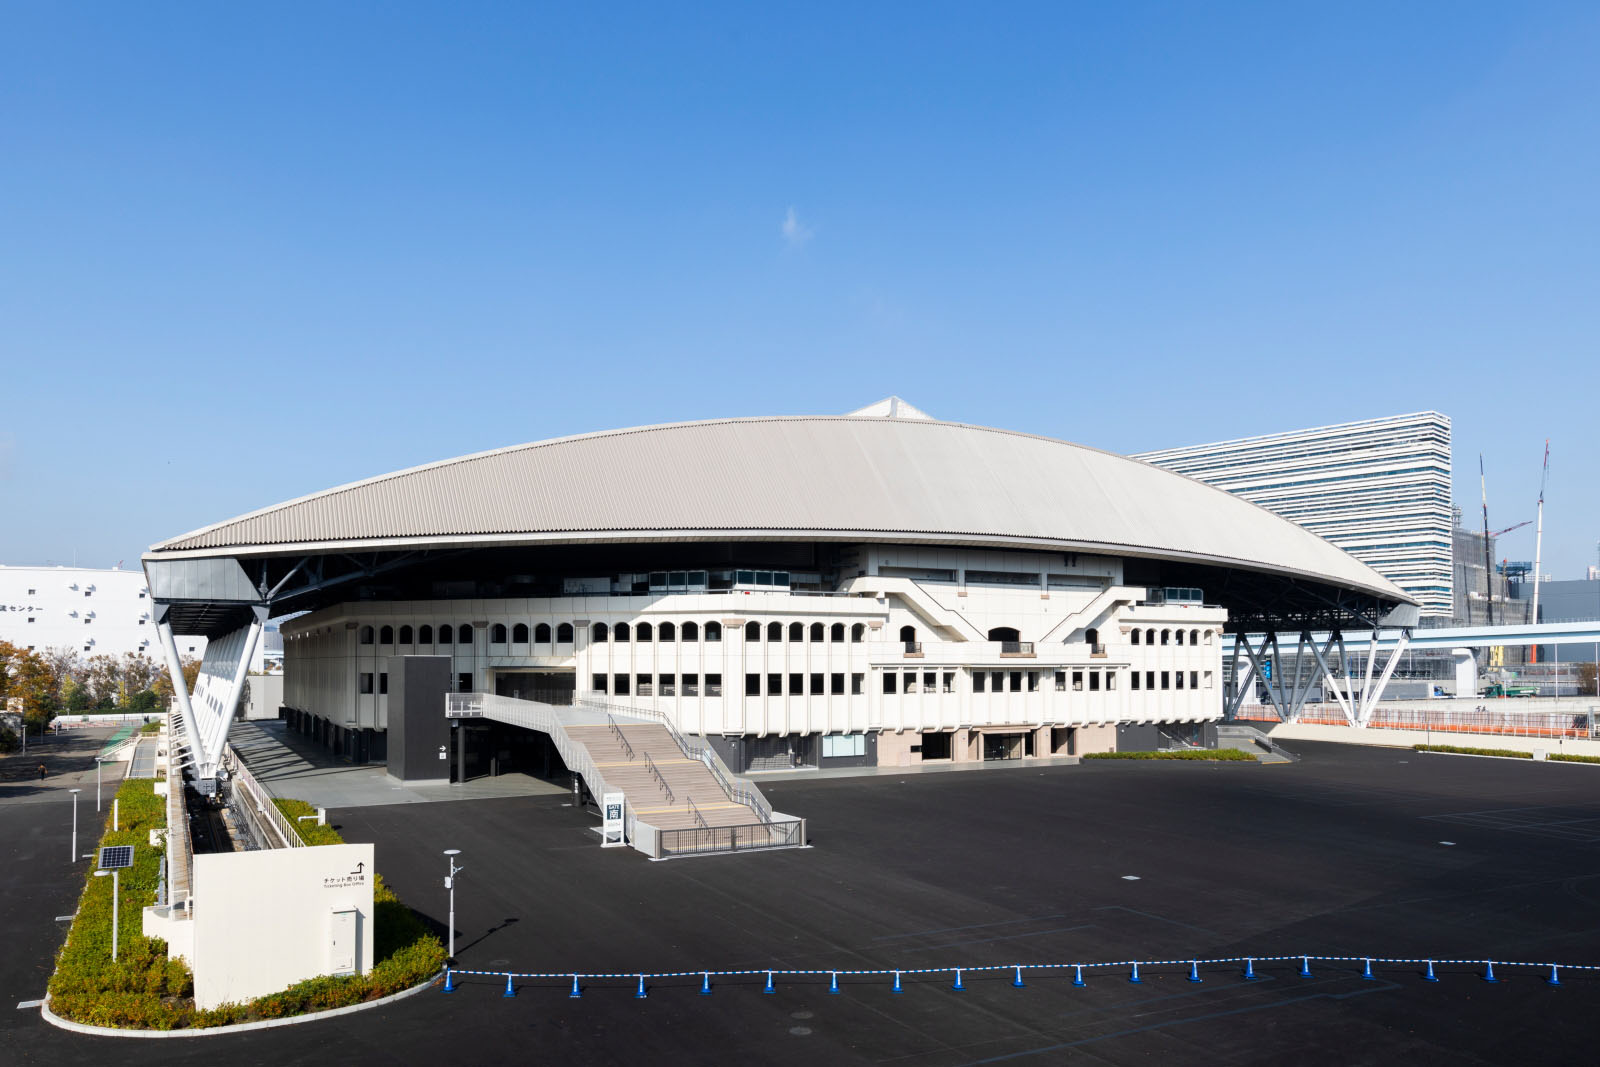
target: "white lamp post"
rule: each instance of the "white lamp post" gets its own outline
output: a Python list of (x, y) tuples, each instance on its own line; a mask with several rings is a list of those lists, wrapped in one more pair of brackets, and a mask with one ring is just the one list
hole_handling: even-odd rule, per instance
[(97, 774), (97, 805), (96, 810), (98, 814), (102, 811), (101, 792), (102, 771), (103, 767), (104, 759), (96, 756)]
[(81, 791), (77, 788), (73, 788), (68, 791), (72, 794), (73, 812), (70, 854), (69, 861), (75, 863), (78, 858), (76, 842), (77, 834), (77, 794)]
[(94, 872), (96, 878), (110, 874), (113, 879), (113, 915), (112, 948), (111, 957), (114, 962), (118, 957), (119, 923), (119, 871), (99, 869)]
[(443, 852), (448, 858), (449, 872), (445, 880), (445, 886), (449, 891), (448, 934), (448, 959), (454, 961), (454, 928), (455, 924), (454, 901), (454, 883), (456, 876), (465, 868), (456, 866), (454, 857), (460, 854), (460, 849), (448, 849)]

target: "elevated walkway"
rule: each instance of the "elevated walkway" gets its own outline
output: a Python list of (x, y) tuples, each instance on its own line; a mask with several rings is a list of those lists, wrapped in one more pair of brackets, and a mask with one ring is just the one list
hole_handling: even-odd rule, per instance
[(597, 801), (609, 792), (625, 795), (624, 841), (655, 859), (676, 855), (800, 846), (804, 843), (804, 821), (774, 811), (754, 783), (730, 775), (710, 745), (685, 738), (661, 712), (629, 705), (586, 701), (573, 705), (556, 705), (483, 693), (448, 694), (446, 715), (456, 718), (483, 718), (547, 734), (570, 771), (580, 776)]

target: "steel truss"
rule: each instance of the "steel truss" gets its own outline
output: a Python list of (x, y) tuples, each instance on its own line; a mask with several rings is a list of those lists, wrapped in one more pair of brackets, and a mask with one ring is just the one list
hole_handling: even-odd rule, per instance
[[(1377, 664), (1379, 631), (1374, 627), (1359, 691), (1352, 692), (1346, 683), (1354, 679), (1336, 678), (1330, 668), (1327, 654), (1337, 646), (1341, 664), (1349, 662), (1342, 633), (1334, 628), (1320, 647), (1308, 629), (1300, 632), (1292, 663), (1292, 677), (1284, 677), (1285, 658), (1281, 652), (1277, 632), (1261, 634), (1259, 644), (1243, 633), (1236, 635), (1235, 669), (1231, 687), (1225, 701), (1225, 719), (1233, 719), (1259, 677), (1268, 701), (1284, 722), (1292, 722), (1299, 716), (1313, 688), (1320, 684), (1325, 697), (1330, 694), (1351, 726), (1366, 728), (1392, 675), (1410, 641), (1411, 631), (1404, 629), (1374, 683), (1374, 671)], [(1241, 646), (1252, 668), (1249, 676), (1241, 680), (1237, 667), (1237, 650)], [(1278, 670), (1276, 678), (1263, 665), (1269, 653)], [(1305, 653), (1309, 646), (1313, 661), (1308, 666)]]

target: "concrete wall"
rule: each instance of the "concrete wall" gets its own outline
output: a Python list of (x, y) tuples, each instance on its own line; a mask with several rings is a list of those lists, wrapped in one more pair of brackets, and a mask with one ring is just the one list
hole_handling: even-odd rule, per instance
[(239, 717), (246, 719), (275, 719), (279, 717), (279, 708), (283, 705), (284, 677), (280, 674), (272, 675), (252, 674), (247, 677), (249, 688), (249, 700), (240, 702)]
[[(1488, 748), (1530, 752), (1541, 758), (1548, 753), (1600, 756), (1600, 740), (1521, 737), (1496, 734), (1478, 734), (1371, 728), (1359, 729), (1348, 727), (1296, 723), (1273, 725), (1269, 731), (1273, 740), (1282, 743), (1297, 740), (1306, 740), (1409, 749), (1418, 744), (1450, 745), (1460, 747)], [(1600, 768), (1596, 768), (1596, 784), (1600, 787)]]
[[(195, 1001), (200, 1009), (241, 1002), (278, 991), (305, 979), (324, 974), (369, 972), (373, 964), (373, 844), (348, 844), (194, 856), (194, 939), (190, 959), (195, 977)], [(347, 923), (344, 949), (335, 945), (336, 929)]]

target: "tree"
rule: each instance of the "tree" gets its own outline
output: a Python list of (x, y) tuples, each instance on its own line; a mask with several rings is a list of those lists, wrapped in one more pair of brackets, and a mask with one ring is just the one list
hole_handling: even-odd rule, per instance
[(13, 696), (22, 699), (24, 707), (24, 718), (29, 727), (42, 729), (58, 708), (59, 704), (56, 694), (60, 685), (45, 659), (32, 651), (0, 641), (0, 702)]
[[(164, 707), (169, 705), (175, 697), (169, 670), (161, 670), (152, 686), (160, 705)], [(181, 669), (187, 691), (193, 693), (201, 666), (201, 661), (186, 656), (181, 662)]]
[(82, 674), (76, 678), (88, 695), (92, 707), (101, 710), (110, 710), (117, 706), (121, 693), (122, 670), (118, 660), (110, 655), (103, 654), (90, 657)]
[(130, 703), (135, 694), (151, 689), (163, 671), (153, 660), (141, 653), (125, 653), (121, 662), (121, 673), (124, 690)]
[(88, 688), (77, 679), (69, 676), (63, 683), (61, 688), (62, 696), (62, 706), (65, 711), (76, 713), (86, 713), (93, 709), (93, 698)]

